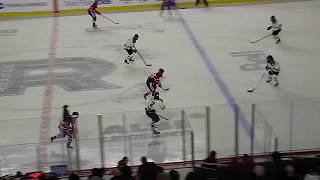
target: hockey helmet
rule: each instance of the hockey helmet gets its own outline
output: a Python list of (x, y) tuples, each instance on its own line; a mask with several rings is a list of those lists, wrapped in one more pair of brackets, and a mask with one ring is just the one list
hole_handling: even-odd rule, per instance
[(267, 63), (272, 64), (274, 64), (274, 60), (272, 56), (270, 55), (268, 55), (267, 58)]
[(137, 34), (135, 34), (132, 39), (133, 43), (136, 43), (137, 39), (138, 41), (139, 35)]
[(79, 117), (79, 113), (77, 112), (73, 112), (71, 116), (72, 117), (78, 118)]
[(276, 20), (275, 16), (271, 16), (270, 19), (270, 20), (272, 23), (276, 22)]
[(157, 71), (160, 72), (162, 75), (164, 73), (164, 69), (161, 68)]
[(133, 37), (133, 39), (137, 40), (139, 37), (138, 33), (137, 35), (136, 33)]
[(159, 94), (159, 92), (154, 92), (153, 95), (154, 99), (160, 100), (158, 99), (160, 99)]
[(63, 108), (63, 109), (67, 109), (69, 106), (68, 105), (64, 105)]

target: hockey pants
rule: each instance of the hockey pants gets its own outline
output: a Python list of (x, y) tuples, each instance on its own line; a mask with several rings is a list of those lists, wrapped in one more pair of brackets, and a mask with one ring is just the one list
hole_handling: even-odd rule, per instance
[(155, 110), (146, 110), (146, 115), (150, 118), (152, 119), (151, 128), (153, 132), (159, 132), (158, 128), (159, 128), (160, 123), (160, 119), (158, 115), (156, 114)]

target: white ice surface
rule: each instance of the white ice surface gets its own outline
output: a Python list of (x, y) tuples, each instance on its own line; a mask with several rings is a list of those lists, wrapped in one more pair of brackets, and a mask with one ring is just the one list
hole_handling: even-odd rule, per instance
[[(250, 102), (256, 102), (262, 111), (258, 119), (267, 121), (272, 127), (275, 134), (280, 137), (280, 148), (289, 149), (289, 134), (293, 133), (293, 147), (299, 149), (320, 147), (319, 139), (312, 138), (318, 136), (320, 97), (319, 77), (320, 37), (320, 1), (306, 1), (289, 3), (223, 7), (212, 7), (208, 9), (191, 9), (179, 10), (185, 20), (215, 66), (231, 93), (250, 120)], [(142, 95), (146, 89), (144, 83), (147, 76), (161, 67), (165, 69), (164, 85), (170, 87), (170, 91), (160, 91), (161, 96), (165, 101), (168, 108), (195, 106), (214, 106), (212, 131), (213, 143), (212, 148), (223, 154), (233, 154), (233, 115), (228, 104), (226, 99), (186, 33), (177, 15), (160, 17), (157, 11), (105, 14), (111, 18), (121, 23), (117, 26), (98, 17), (99, 31), (90, 31), (90, 20), (87, 15), (59, 17), (58, 30), (57, 58), (72, 57), (87, 57), (98, 58), (113, 62), (116, 66), (116, 70), (102, 79), (122, 87), (121, 89), (68, 92), (59, 87), (53, 87), (52, 118), (49, 135), (57, 134), (57, 125), (61, 111), (61, 106), (65, 104), (71, 105), (70, 109), (80, 111), (83, 120), (79, 125), (80, 138), (96, 138), (96, 113), (139, 111), (136, 118), (147, 124), (149, 120), (143, 115), (144, 101)], [(41, 113), (43, 102), (44, 87), (26, 88), (24, 95), (0, 97), (1, 129), (0, 145), (23, 143), (37, 143), (39, 139)], [(7, 20), (1, 20), (0, 29), (19, 29), (15, 36), (0, 36), (0, 62), (48, 58), (51, 34), (52, 18), (42, 18)], [(246, 92), (258, 79), (264, 70), (244, 71), (239, 66), (251, 63), (244, 57), (232, 57), (231, 52), (242, 52), (245, 51), (262, 51), (264, 55), (272, 54), (282, 67), (279, 78), (280, 88), (275, 88), (263, 82), (254, 93), (250, 94)], [(188, 118), (196, 136), (197, 159), (205, 157), (204, 108), (198, 107), (187, 111)], [(144, 66), (136, 54), (135, 63), (130, 65), (123, 64), (126, 54), (122, 47), (123, 43), (136, 32), (140, 35), (136, 46), (145, 59), (153, 65), (149, 68)], [(249, 41), (262, 37), (268, 33), (265, 29), (269, 24), (270, 15), (275, 15), (283, 25), (283, 30), (280, 34), (282, 42), (275, 46), (272, 37), (255, 44), (250, 44)], [(97, 148), (88, 145), (82, 150), (88, 160), (92, 159), (98, 152)], [(9, 150), (2, 153), (1, 166), (12, 164), (13, 161), (7, 161), (8, 157), (20, 154)], [(247, 152), (248, 136), (241, 130), (242, 152)], [(180, 119), (179, 110), (171, 110), (175, 113), (162, 112), (170, 117)], [(294, 123), (292, 131), (289, 131), (290, 111)], [(175, 155), (169, 155), (165, 161), (180, 160)], [(53, 147), (48, 153), (64, 154)], [(168, 146), (175, 147), (169, 137), (165, 140)], [(257, 138), (263, 139), (265, 129), (261, 133), (257, 132)], [(290, 104), (293, 100), (298, 103), (290, 110)], [(181, 146), (175, 150), (171, 149), (169, 154), (175, 154)], [(115, 164), (122, 154), (120, 154), (112, 160)], [(47, 71), (40, 70), (32, 73), (44, 73)], [(110, 145), (116, 149), (120, 145)], [(58, 72), (70, 71), (57, 69)], [(12, 168), (21, 167), (13, 164)], [(121, 120), (120, 114), (115, 118)], [(106, 120), (106, 124), (111, 122)]]

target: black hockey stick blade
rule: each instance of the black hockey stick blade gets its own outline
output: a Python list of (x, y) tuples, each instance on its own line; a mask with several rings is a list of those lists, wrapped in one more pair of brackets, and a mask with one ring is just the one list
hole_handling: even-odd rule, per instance
[(266, 72), (264, 72), (256, 83), (252, 88), (252, 89), (247, 90), (247, 92), (253, 92), (256, 88), (263, 78), (265, 76)]
[(140, 57), (146, 66), (151, 66), (151, 64), (147, 64), (146, 62), (139, 52), (137, 51)]
[(151, 64), (147, 64), (143, 57), (142, 56), (136, 48), (134, 46), (134, 48), (142, 60), (146, 66), (151, 66)]
[(142, 58), (140, 54), (139, 54), (141, 58), (146, 66), (152, 66), (152, 64), (147, 64), (143, 58)]

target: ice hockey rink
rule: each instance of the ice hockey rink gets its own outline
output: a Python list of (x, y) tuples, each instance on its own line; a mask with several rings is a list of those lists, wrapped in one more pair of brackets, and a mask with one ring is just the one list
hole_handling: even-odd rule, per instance
[[(132, 164), (139, 164), (139, 156), (148, 155), (158, 162), (166, 162), (190, 160), (190, 134), (186, 133), (186, 154), (183, 160), (179, 123), (182, 118), (181, 109), (185, 110), (188, 130), (195, 132), (195, 148), (196, 159), (203, 159), (206, 155), (205, 143), (206, 139), (205, 128), (206, 106), (210, 106), (212, 121), (211, 127), (212, 147), (221, 155), (229, 155), (233, 153), (234, 137), (234, 116), (232, 108), (236, 104), (242, 113), (240, 124), (240, 153), (248, 152), (250, 139), (248, 132), (251, 104), (257, 104), (257, 118), (262, 119), (264, 128), (256, 128), (257, 151), (262, 152), (265, 139), (266, 125), (272, 136), (279, 137), (280, 150), (295, 149), (311, 149), (319, 147), (320, 105), (319, 67), (320, 47), (320, 1), (299, 1), (284, 3), (226, 6), (204, 8), (180, 9), (169, 15), (165, 11), (163, 17), (159, 16), (159, 11), (152, 11), (104, 14), (120, 24), (116, 25), (99, 16), (97, 23), (100, 29), (92, 30), (90, 16), (83, 15), (34, 18), (2, 19), (0, 23), (0, 134), (0, 172), (4, 173), (19, 170), (28, 171), (37, 169), (37, 144), (58, 133), (57, 125), (61, 119), (62, 106), (66, 104), (70, 105), (70, 111), (78, 111), (80, 115), (78, 126), (82, 163), (82, 168), (99, 167), (97, 130), (97, 114), (103, 114), (103, 130), (110, 141), (105, 142), (107, 166), (114, 166), (123, 155), (129, 156)], [(148, 76), (160, 68), (165, 69), (163, 84), (169, 91), (158, 89), (167, 109), (159, 114), (169, 118), (169, 121), (162, 120), (162, 125), (167, 124), (171, 128), (164, 128), (163, 135), (159, 138), (153, 138), (149, 131), (150, 120), (144, 114), (144, 101), (143, 94), (146, 90), (145, 81)], [(279, 87), (274, 87), (263, 80), (252, 94), (247, 92), (258, 80), (264, 71), (265, 57), (270, 54), (280, 63)], [(39, 148), (47, 163), (65, 163), (67, 155), (77, 150), (67, 151), (63, 143), (46, 144), (45, 148)], [(134, 56), (135, 62), (129, 65), (123, 63), (127, 53), (123, 50), (123, 43), (136, 33), (140, 36), (135, 46), (147, 62), (153, 65), (149, 67), (145, 66), (138, 55)], [(268, 34), (269, 19), (271, 15), (275, 15), (283, 26), (280, 44), (274, 44), (274, 40), (270, 37), (254, 44), (249, 43)], [(125, 124), (132, 129), (125, 132), (133, 134), (140, 130), (140, 136), (127, 140), (117, 138), (118, 132), (109, 134), (112, 127)]]

